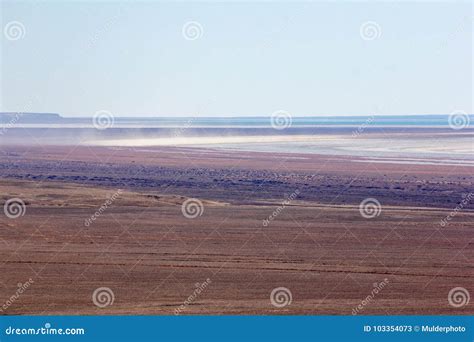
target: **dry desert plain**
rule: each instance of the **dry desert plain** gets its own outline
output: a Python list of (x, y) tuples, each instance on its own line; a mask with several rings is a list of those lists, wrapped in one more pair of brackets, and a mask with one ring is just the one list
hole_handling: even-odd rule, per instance
[[(0, 215), (0, 294), (2, 314), (175, 314), (178, 307), (180, 314), (349, 314), (365, 300), (359, 314), (474, 314), (473, 302), (458, 308), (448, 304), (448, 292), (455, 287), (462, 287), (474, 294), (474, 205), (468, 200), (444, 227), (441, 223), (474, 188), (473, 166), (372, 163), (361, 157), (231, 152), (189, 148), (141, 148), (2, 146), (0, 164), (2, 204), (12, 198), (20, 198), (26, 205), (24, 215), (17, 218)], [(365, 198), (376, 198), (381, 204), (381, 211), (373, 219), (362, 216), (358, 206)], [(102, 286), (113, 291), (113, 302), (102, 308), (93, 304), (93, 292)], [(291, 294), (291, 303), (280, 307), (273, 305), (270, 298), (273, 289), (285, 286)], [(182, 204), (190, 198), (201, 200), (200, 215), (191, 219), (182, 214)], [(111, 202), (89, 225), (85, 222), (107, 202)], [(30, 285), (17, 298), (18, 283)], [(382, 282), (386, 285), (374, 294), (373, 287)]]

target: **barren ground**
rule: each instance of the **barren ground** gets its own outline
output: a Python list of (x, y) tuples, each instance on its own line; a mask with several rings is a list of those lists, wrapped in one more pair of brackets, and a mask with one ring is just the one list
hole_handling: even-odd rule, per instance
[[(196, 290), (196, 283), (211, 282), (181, 314), (348, 314), (370, 294), (375, 284), (386, 280), (387, 284), (359, 314), (474, 314), (473, 303), (458, 309), (448, 305), (448, 292), (456, 286), (472, 290), (474, 275), (474, 215), (472, 203), (466, 204), (444, 228), (439, 222), (452, 212), (465, 195), (474, 191), (472, 167), (356, 163), (345, 157), (289, 155), (283, 157), (262, 153), (228, 153), (189, 149), (129, 149), (44, 147), (2, 147), (0, 192), (3, 202), (11, 198), (21, 198), (26, 204), (25, 215), (15, 219), (0, 215), (0, 296), (2, 305), (30, 278), (35, 282), (1, 314), (171, 314)], [(369, 219), (360, 216), (359, 203), (367, 197), (375, 197), (382, 205), (380, 216)], [(115, 295), (114, 304), (99, 309), (92, 302), (92, 292), (99, 287), (109, 287)], [(287, 287), (293, 296), (291, 304), (279, 309), (270, 303), (270, 293), (276, 287)], [(202, 200), (203, 214), (193, 219), (182, 216), (182, 202), (191, 197)], [(89, 227), (83, 223), (119, 190), (123, 190)], [(286, 205), (281, 203), (297, 190), (300, 194)], [(262, 222), (276, 211), (276, 217), (267, 226)]]

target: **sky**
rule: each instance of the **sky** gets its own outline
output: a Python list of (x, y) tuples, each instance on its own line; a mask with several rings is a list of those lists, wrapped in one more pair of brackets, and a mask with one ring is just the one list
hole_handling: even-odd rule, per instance
[(283, 110), (294, 116), (400, 114), (448, 114), (454, 111), (473, 113), (473, 69), (473, 15), (471, 2), (341, 2), (170, 2), (121, 2), (7, 1), (1, 3), (2, 18), (0, 111), (60, 113), (65, 116), (91, 116), (99, 110), (107, 110), (117, 116), (265, 116)]

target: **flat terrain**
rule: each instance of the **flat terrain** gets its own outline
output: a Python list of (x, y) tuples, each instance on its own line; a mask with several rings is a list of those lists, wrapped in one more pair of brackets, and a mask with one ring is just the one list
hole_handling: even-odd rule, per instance
[[(2, 146), (0, 193), (3, 201), (19, 197), (26, 205), (25, 215), (17, 218), (0, 215), (0, 306), (15, 294), (19, 285), (31, 278), (34, 282), (0, 314), (171, 314), (195, 293), (196, 285), (209, 279), (210, 283), (184, 307), (181, 314), (349, 314), (373, 292), (374, 285), (385, 281), (385, 285), (358, 314), (474, 314), (474, 304), (456, 308), (448, 304), (448, 292), (455, 287), (464, 287), (474, 294), (474, 208), (471, 200), (464, 204), (444, 227), (440, 224), (474, 188), (473, 168), (465, 166), (374, 164), (355, 158), (314, 155), (220, 152), (207, 150), (166, 148), (129, 149), (119, 148)], [(114, 303), (102, 309), (93, 304), (92, 294), (98, 287), (109, 287), (114, 294)], [(292, 294), (292, 303), (279, 309), (269, 301), (272, 289), (285, 286)], [(381, 202), (381, 214), (373, 218), (362, 217), (358, 204), (369, 196)], [(181, 205), (189, 198), (198, 198), (203, 205), (202, 216), (186, 218)], [(88, 226), (84, 223), (109, 200), (111, 204)]]

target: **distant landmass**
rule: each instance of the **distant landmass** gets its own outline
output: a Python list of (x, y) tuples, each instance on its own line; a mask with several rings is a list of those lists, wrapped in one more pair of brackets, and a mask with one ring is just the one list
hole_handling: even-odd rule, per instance
[(54, 113), (33, 113), (11, 112), (0, 112), (0, 123), (5, 124), (18, 122), (25, 123), (50, 123), (63, 122), (64, 118), (60, 114)]

